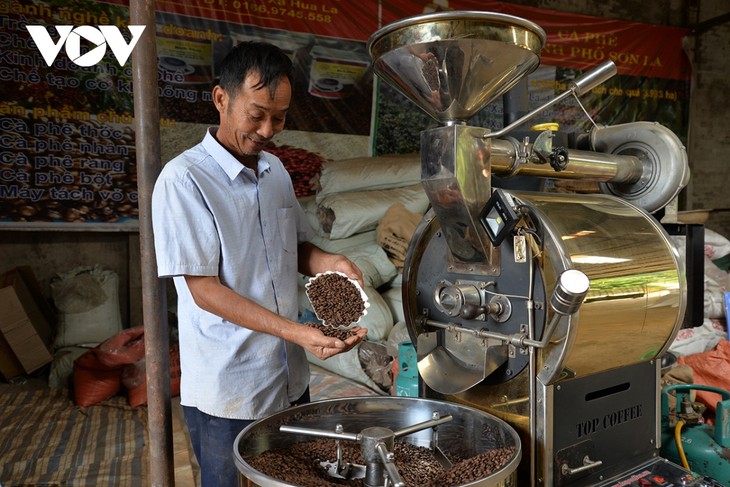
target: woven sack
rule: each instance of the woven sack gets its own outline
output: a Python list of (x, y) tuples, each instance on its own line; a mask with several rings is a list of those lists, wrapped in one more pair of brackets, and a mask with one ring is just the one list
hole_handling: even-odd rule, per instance
[(104, 365), (99, 359), (92, 349), (82, 355), (74, 361), (73, 374), (73, 391), (74, 401), (78, 406), (85, 407), (92, 406), (113, 396), (120, 391), (122, 386), (121, 382), (122, 366), (112, 367)]

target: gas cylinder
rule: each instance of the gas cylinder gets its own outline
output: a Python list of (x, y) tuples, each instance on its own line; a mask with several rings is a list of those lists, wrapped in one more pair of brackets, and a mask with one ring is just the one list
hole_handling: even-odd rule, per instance
[[(703, 476), (712, 478), (722, 485), (730, 486), (730, 392), (715, 387), (693, 384), (677, 384), (664, 387), (661, 394), (661, 415), (662, 435), (661, 456)], [(719, 394), (723, 399), (717, 403), (714, 425), (706, 423), (703, 416), (706, 406), (702, 403), (690, 401), (689, 392), (693, 390), (701, 390)], [(674, 391), (676, 397), (676, 408), (670, 411), (668, 395)]]

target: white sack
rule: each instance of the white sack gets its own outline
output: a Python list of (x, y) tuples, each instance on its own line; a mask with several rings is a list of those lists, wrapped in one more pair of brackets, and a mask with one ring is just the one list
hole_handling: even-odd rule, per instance
[(387, 189), (412, 185), (421, 182), (420, 159), (419, 154), (399, 154), (373, 157), (364, 157), (327, 162), (322, 164), (316, 196), (318, 202), (327, 196), (334, 193), (351, 192), (366, 190)]
[(122, 326), (118, 293), (118, 277), (115, 272), (96, 267), (80, 267), (58, 275), (51, 283), (51, 291), (58, 318), (58, 326), (54, 343), (55, 349), (77, 345), (95, 345), (122, 331)]

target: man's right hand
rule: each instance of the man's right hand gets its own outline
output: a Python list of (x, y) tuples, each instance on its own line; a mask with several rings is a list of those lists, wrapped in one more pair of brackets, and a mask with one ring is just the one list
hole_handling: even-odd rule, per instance
[(324, 360), (336, 355), (350, 350), (365, 339), (368, 329), (357, 326), (350, 329), (355, 333), (343, 341), (337, 338), (326, 336), (321, 330), (311, 327), (303, 326), (307, 335), (305, 336), (300, 344), (319, 359)]

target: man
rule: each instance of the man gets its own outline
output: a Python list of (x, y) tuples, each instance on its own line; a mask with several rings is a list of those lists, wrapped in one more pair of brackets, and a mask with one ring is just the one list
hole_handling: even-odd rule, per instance
[(309, 401), (309, 369), (304, 349), (323, 359), (349, 350), (364, 338), (368, 330), (356, 326), (356, 334), (343, 342), (297, 322), (297, 271), (309, 276), (328, 270), (341, 271), (362, 284), (362, 274), (355, 264), (342, 255), (327, 253), (307, 242), (312, 232), (296, 199), (290, 178), (279, 159), (262, 150), (284, 126), (291, 99), (291, 61), (280, 49), (267, 43), (247, 42), (236, 46), (221, 63), (219, 84), (213, 88), (212, 97), (220, 119), (219, 126), (208, 129), (203, 141), (166, 164), (156, 183), (152, 199), (153, 226), (159, 277), (173, 277), (178, 295), (178, 319), (181, 360), (181, 401), (201, 472), (202, 487), (237, 487), (239, 475), (233, 459), (234, 438), (249, 423), (295, 404)]

